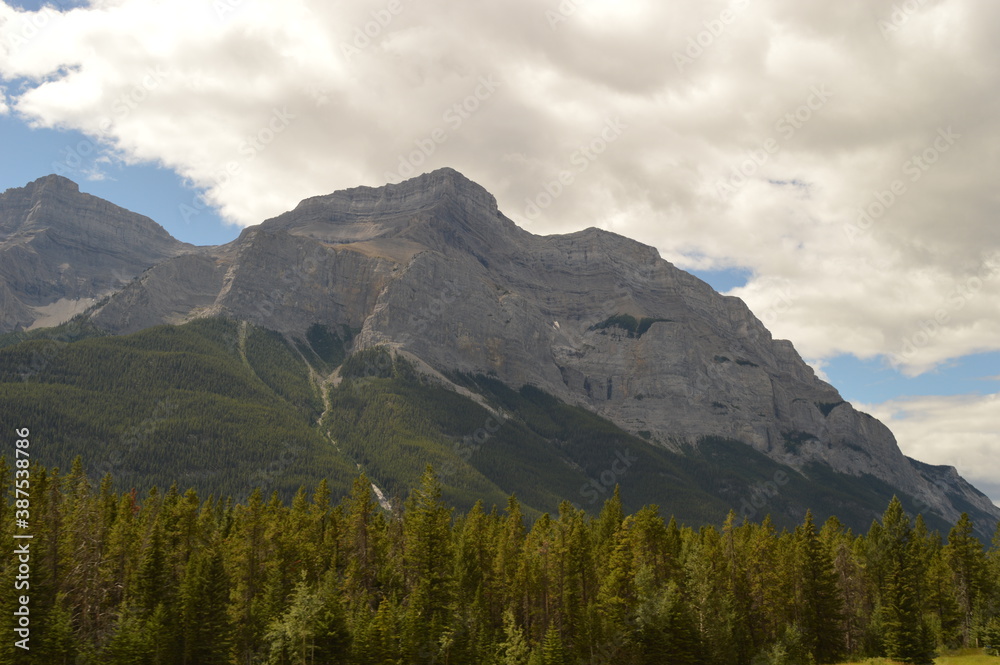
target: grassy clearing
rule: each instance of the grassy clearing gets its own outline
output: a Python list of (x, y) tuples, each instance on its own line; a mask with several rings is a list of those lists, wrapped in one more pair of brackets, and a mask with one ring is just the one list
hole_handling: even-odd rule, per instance
[[(996, 665), (1000, 664), (1000, 658), (985, 655), (982, 649), (967, 649), (938, 657), (935, 661), (935, 665)], [(850, 663), (844, 663), (841, 665), (895, 665), (895, 661), (877, 658), (864, 661), (854, 661)]]

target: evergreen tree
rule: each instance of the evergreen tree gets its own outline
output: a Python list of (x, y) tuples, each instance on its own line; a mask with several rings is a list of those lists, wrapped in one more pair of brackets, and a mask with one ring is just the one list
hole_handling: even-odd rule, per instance
[(961, 614), (961, 625), (962, 641), (964, 645), (970, 645), (977, 629), (984, 585), (987, 563), (981, 544), (973, 534), (974, 526), (967, 513), (962, 513), (959, 520), (949, 532), (948, 544), (944, 549), (945, 558), (951, 568), (956, 600)]
[(239, 505), (234, 509), (232, 533), (226, 552), (230, 563), (225, 567), (231, 571), (232, 597), (231, 614), (235, 628), (234, 634), (236, 658), (239, 662), (252, 662), (264, 651), (263, 636), (267, 620), (263, 593), (265, 581), (264, 569), (267, 547), (264, 537), (267, 528), (266, 509), (260, 489), (256, 488), (250, 495), (245, 506)]
[(559, 630), (554, 626), (550, 626), (546, 631), (545, 636), (540, 648), (542, 665), (567, 665), (567, 658), (561, 636)]
[[(151, 490), (140, 506), (133, 493), (115, 494), (107, 477), (94, 492), (79, 466), (65, 478), (43, 469), (33, 470), (31, 611), (33, 652), (23, 655), (9, 642), (0, 643), (0, 662), (87, 663), (134, 665), (241, 663), (396, 665), (407, 663), (514, 665), (557, 663), (737, 664), (831, 662), (841, 654), (864, 658), (883, 654), (906, 663), (930, 663), (935, 644), (960, 645), (967, 625), (970, 642), (1000, 648), (1000, 530), (986, 554), (963, 516), (951, 531), (946, 547), (919, 517), (912, 524), (896, 499), (865, 536), (856, 537), (833, 518), (817, 533), (810, 513), (794, 532), (777, 532), (768, 518), (758, 525), (728, 517), (722, 530), (665, 525), (654, 506), (625, 517), (617, 491), (594, 520), (564, 501), (557, 520), (544, 513), (527, 533), (518, 501), (511, 496), (505, 515), (478, 505), (455, 521), (441, 498), (441, 486), (429, 468), (405, 504), (394, 500), (391, 514), (379, 508), (364, 477), (341, 504), (331, 510), (328, 489), (319, 486), (310, 500), (303, 489), (286, 505), (275, 495), (265, 504), (258, 490), (242, 503), (210, 498), (201, 504), (193, 492)], [(10, 596), (0, 596), (0, 617), (9, 632), (17, 605)], [(0, 582), (13, 588), (18, 562), (0, 558)], [(11, 535), (12, 526), (0, 524), (0, 534)]]
[(886, 556), (885, 585), (882, 592), (882, 604), (883, 644), (887, 656), (898, 661), (920, 665), (931, 665), (933, 661), (933, 646), (930, 631), (923, 621), (917, 598), (917, 577), (912, 545), (912, 528), (899, 500), (895, 496), (883, 516), (882, 525), (884, 533), (880, 541)]
[(344, 586), (351, 598), (357, 601), (364, 599), (374, 606), (375, 601), (374, 594), (377, 587), (378, 573), (378, 546), (377, 541), (381, 525), (379, 521), (378, 505), (374, 499), (369, 479), (363, 473), (355, 480), (344, 509), (344, 527), (342, 537), (342, 548), (346, 564)]
[(498, 657), (500, 665), (527, 665), (531, 650), (522, 628), (517, 625), (512, 610), (508, 609), (503, 614), (503, 631), (504, 639), (498, 646)]
[(181, 615), (182, 665), (224, 665), (230, 661), (231, 629), (228, 613), (230, 583), (223, 564), (222, 555), (216, 547), (204, 553), (200, 553), (190, 558), (180, 591)]
[(638, 638), (643, 662), (652, 665), (667, 663), (675, 665), (699, 665), (704, 657), (697, 630), (693, 622), (694, 613), (677, 584), (671, 580), (664, 588), (654, 582), (654, 574), (650, 566), (644, 566), (636, 575), (639, 594), (639, 603), (637, 620), (639, 627)]
[(836, 662), (843, 653), (843, 635), (842, 626), (843, 610), (842, 601), (837, 585), (837, 577), (830, 554), (817, 535), (811, 511), (807, 511), (804, 523), (797, 531), (796, 543), (799, 550), (799, 566), (795, 573), (801, 584), (801, 641), (819, 664)]
[(415, 663), (427, 663), (437, 656), (441, 640), (449, 626), (453, 601), (452, 548), (450, 527), (451, 513), (441, 499), (441, 483), (429, 464), (420, 480), (420, 487), (412, 492), (407, 502), (404, 520), (404, 560), (408, 594), (402, 639), (409, 661)]

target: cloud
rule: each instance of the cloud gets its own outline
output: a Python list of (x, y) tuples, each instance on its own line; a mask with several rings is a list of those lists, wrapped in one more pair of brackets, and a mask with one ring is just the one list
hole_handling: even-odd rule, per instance
[(1000, 407), (1000, 394), (943, 397), (933, 396), (902, 398), (874, 405), (860, 405), (856, 407), (883, 421), (895, 435), (901, 448), (906, 455), (930, 464), (955, 466), (960, 474), (989, 495), (996, 502), (1000, 501), (1000, 458), (997, 454), (997, 447), (1000, 442), (1000, 429), (997, 424), (997, 414)]
[(1000, 48), (990, 29), (1000, 20), (1000, 6), (980, 0), (939, 0), (902, 14), (892, 0), (814, 6), (785, 0), (574, 2), (455, 3), (442, 0), (381, 0), (330, 4), (307, 0), (101, 0), (67, 12), (24, 13), (0, 3), (0, 77), (31, 81), (10, 94), (11, 109), (32, 124), (83, 130), (118, 160), (160, 163), (187, 178), (229, 220), (246, 226), (291, 208), (302, 198), (358, 184), (376, 185), (448, 164), (492, 190), (505, 213), (536, 234), (599, 226), (650, 243), (681, 268), (747, 267), (754, 276), (733, 294), (744, 298), (778, 337), (790, 338), (804, 356), (820, 360), (842, 353), (885, 357), (911, 376), (968, 353), (1000, 349), (1000, 270), (987, 248), (1000, 247), (994, 176), (1000, 141), (1000, 118), (996, 113)]

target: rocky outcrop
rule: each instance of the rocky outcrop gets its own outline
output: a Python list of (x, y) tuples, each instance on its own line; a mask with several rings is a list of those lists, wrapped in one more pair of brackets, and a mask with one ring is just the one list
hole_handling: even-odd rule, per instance
[(158, 251), (172, 258), (142, 257), (157, 264), (91, 315), (95, 323), (117, 333), (204, 316), (230, 316), (300, 337), (314, 323), (354, 328), (356, 348), (390, 344), (436, 370), (492, 374), (515, 387), (528, 383), (605, 416), (626, 429), (677, 450), (712, 436), (734, 439), (807, 474), (816, 463), (853, 476), (874, 476), (951, 522), (970, 507), (980, 515), (1000, 520), (1000, 509), (958, 476), (906, 459), (888, 428), (844, 401), (834, 387), (818, 379), (788, 341), (775, 340), (741, 300), (716, 293), (708, 285), (661, 259), (655, 249), (615, 234), (591, 228), (571, 234), (541, 237), (525, 232), (504, 216), (489, 193), (454, 170), (444, 169), (393, 186), (355, 188), (305, 200), (293, 210), (247, 230), (231, 244), (192, 252), (161, 241)]
[(149, 218), (125, 210), (96, 197), (81, 193), (75, 183), (63, 177), (51, 175), (0, 194), (0, 318), (0, 333), (32, 327), (37, 322), (51, 325), (81, 310), (95, 299), (121, 288), (141, 272), (167, 258), (194, 250), (193, 246), (179, 242)]

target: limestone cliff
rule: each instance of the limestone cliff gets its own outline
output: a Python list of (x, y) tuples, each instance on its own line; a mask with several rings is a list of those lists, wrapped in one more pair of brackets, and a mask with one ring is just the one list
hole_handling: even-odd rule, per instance
[[(919, 464), (903, 456), (888, 428), (844, 401), (834, 387), (818, 379), (789, 342), (775, 339), (740, 299), (720, 295), (703, 282), (663, 260), (654, 249), (618, 235), (592, 228), (566, 235), (539, 237), (521, 229), (499, 211), (493, 196), (454, 170), (444, 169), (395, 185), (355, 188), (305, 200), (296, 209), (248, 229), (229, 245), (195, 251), (178, 246), (146, 224), (149, 247), (128, 265), (156, 264), (90, 315), (95, 324), (117, 333), (204, 316), (226, 316), (250, 321), (298, 338), (314, 323), (356, 329), (355, 348), (386, 344), (413, 355), (435, 370), (493, 374), (513, 387), (531, 383), (573, 404), (583, 405), (629, 430), (677, 451), (711, 436), (738, 440), (806, 474), (817, 463), (842, 474), (876, 477), (952, 523), (969, 507), (981, 517), (1000, 519), (1000, 510), (950, 469)], [(74, 275), (94, 275), (93, 260), (80, 248), (81, 267), (70, 261)], [(12, 190), (0, 203), (30, 198), (31, 191)], [(11, 281), (0, 297), (5, 303), (21, 293)], [(52, 186), (70, 189), (64, 181), (39, 181), (26, 188)], [(64, 286), (45, 297), (85, 292)], [(95, 211), (77, 217), (94, 223)], [(12, 306), (13, 318), (28, 316)]]
[(141, 272), (163, 260), (195, 248), (173, 238), (160, 226), (148, 218), (125, 210), (96, 197), (80, 192), (76, 184), (62, 176), (50, 175), (18, 188), (0, 193), (0, 333), (47, 325), (54, 325), (87, 308), (98, 298), (121, 288)]

